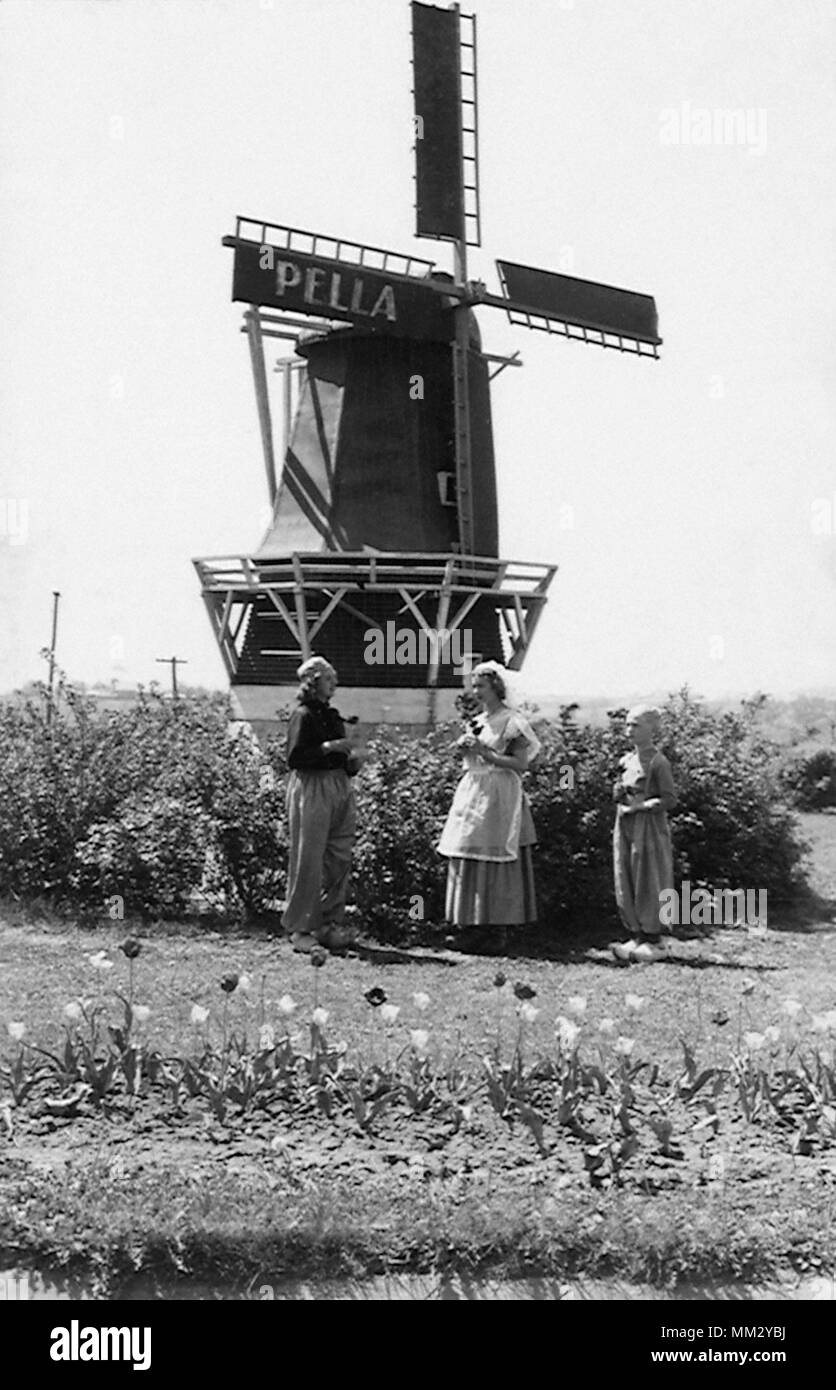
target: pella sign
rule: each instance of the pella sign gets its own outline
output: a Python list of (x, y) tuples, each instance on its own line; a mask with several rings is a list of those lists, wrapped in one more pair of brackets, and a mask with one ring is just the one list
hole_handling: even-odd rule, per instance
[(367, 266), (315, 256), (293, 250), (243, 241), (237, 238), (224, 238), (224, 243), (235, 248), (232, 300), (328, 319), (344, 320), (378, 330), (412, 338), (450, 341), (454, 333), (452, 315), (446, 311), (441, 295), (418, 282), (408, 281)]

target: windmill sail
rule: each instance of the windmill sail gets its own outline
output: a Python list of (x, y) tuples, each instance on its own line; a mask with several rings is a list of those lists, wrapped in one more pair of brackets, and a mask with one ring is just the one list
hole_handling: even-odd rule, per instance
[(461, 112), (460, 45), (460, 17), (457, 9), (444, 10), (414, 2), (411, 7), (412, 15), (416, 174), (416, 236), (440, 239), (460, 239), (464, 223), (464, 195), (462, 173), (463, 147)]
[[(568, 333), (570, 326), (579, 329), (578, 335), (590, 341), (602, 341), (607, 336), (646, 345), (653, 353), (662, 341), (658, 334), (658, 317), (655, 302), (652, 296), (504, 261), (496, 261), (505, 300), (505, 307), (512, 322), (523, 322), (530, 327), (560, 332), (549, 325), (558, 324)], [(598, 337), (588, 338), (590, 332)]]

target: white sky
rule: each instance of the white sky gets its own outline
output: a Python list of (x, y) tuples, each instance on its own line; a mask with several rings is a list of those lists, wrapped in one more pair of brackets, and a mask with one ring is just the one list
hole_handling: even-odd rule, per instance
[[(561, 565), (522, 680), (526, 691), (586, 695), (666, 690), (687, 681), (704, 694), (836, 686), (836, 322), (836, 6), (824, 0), (477, 0), (483, 248), (471, 253), (470, 273), (496, 288), (495, 256), (655, 294), (660, 313), (662, 361), (639, 360), (512, 327), (495, 309), (478, 313), (487, 351), (521, 351), (526, 368), (501, 374), (493, 392), (502, 556)], [(225, 680), (190, 557), (248, 552), (264, 531), (265, 479), (240, 307), (230, 302), (232, 254), (219, 245), (240, 213), (428, 256), (450, 268), (447, 245), (413, 239), (410, 16), (406, 0), (6, 0), (0, 7), (0, 316), (3, 323), (0, 444), (0, 691), (43, 673), (53, 589), (62, 591), (58, 662), (76, 679), (167, 680), (155, 657), (186, 656), (182, 681), (222, 686)], [(662, 133), (720, 108), (748, 113), (749, 143), (663, 143)]]

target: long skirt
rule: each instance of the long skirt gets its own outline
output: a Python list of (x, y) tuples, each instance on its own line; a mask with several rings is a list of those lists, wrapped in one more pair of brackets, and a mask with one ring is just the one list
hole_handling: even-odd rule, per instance
[(537, 921), (537, 910), (531, 845), (521, 846), (517, 860), (501, 862), (449, 857), (445, 910), (446, 920), (458, 926), (504, 926), (531, 923)]
[(629, 932), (650, 935), (661, 935), (660, 909), (662, 905), (661, 894), (673, 888), (672, 846), (667, 816), (663, 810), (636, 813), (625, 817), (619, 808), (614, 828), (613, 843), (614, 882), (616, 899), (622, 921)]

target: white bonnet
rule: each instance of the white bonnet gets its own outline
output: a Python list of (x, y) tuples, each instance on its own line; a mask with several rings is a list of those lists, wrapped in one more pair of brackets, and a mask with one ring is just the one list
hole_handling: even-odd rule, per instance
[(323, 657), (318, 655), (313, 655), (304, 661), (298, 668), (296, 673), (297, 678), (301, 681), (309, 677), (314, 679), (324, 674), (336, 674), (335, 668)]

